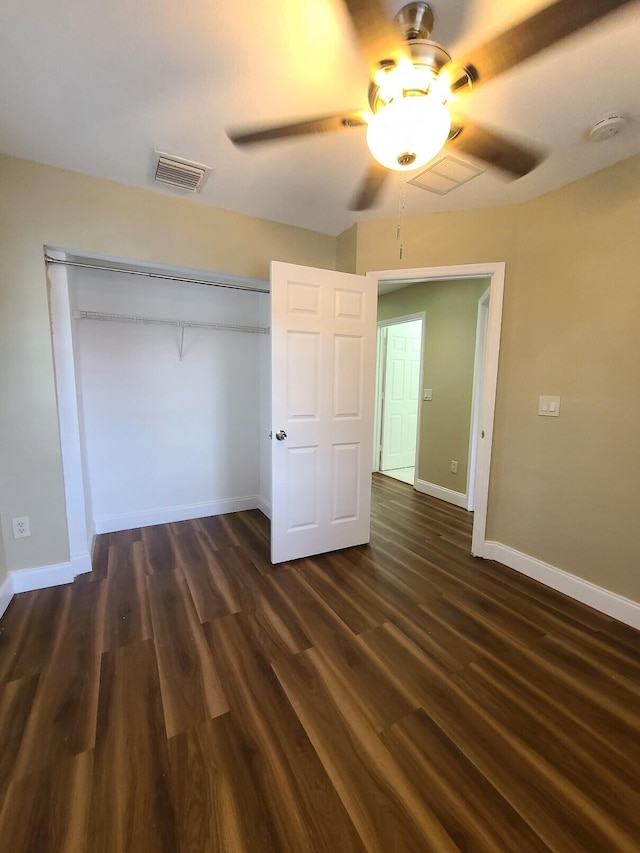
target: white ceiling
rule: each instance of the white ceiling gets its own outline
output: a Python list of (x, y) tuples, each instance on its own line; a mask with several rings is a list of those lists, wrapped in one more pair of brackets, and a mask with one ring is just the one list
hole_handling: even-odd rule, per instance
[[(237, 149), (227, 139), (224, 129), (300, 120), (307, 117), (367, 107), (367, 71), (340, 0), (237, 0), (234, 4), (213, 0), (108, 0), (25, 0), (3, 4), (0, 38), (0, 152), (201, 202), (336, 235), (359, 219), (399, 214), (400, 176), (389, 179), (379, 207), (362, 215), (346, 209), (367, 167), (369, 157), (362, 129)], [(406, 187), (405, 214), (499, 205), (522, 201), (558, 187), (640, 151), (640, 0), (481, 88), (462, 105), (475, 121), (547, 149), (549, 156), (532, 174), (511, 184), (488, 172), (442, 198), (410, 185)], [(454, 57), (546, 5), (546, 0), (432, 0), (437, 22), (432, 37), (443, 43)], [(199, 196), (159, 187), (150, 180), (153, 148), (209, 165), (213, 171)], [(598, 145), (585, 140), (590, 125), (611, 111), (626, 113), (630, 122), (622, 134)], [(391, 16), (402, 4), (402, 0), (386, 3)]]

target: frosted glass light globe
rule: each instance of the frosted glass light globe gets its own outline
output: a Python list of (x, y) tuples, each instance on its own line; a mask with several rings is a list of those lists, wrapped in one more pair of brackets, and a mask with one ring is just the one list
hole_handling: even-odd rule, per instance
[(374, 158), (384, 166), (393, 170), (406, 171), (418, 168), (429, 162), (443, 147), (449, 135), (451, 124), (450, 114), (445, 105), (428, 95), (422, 96), (410, 96), (393, 100), (372, 116), (367, 127), (367, 142)]

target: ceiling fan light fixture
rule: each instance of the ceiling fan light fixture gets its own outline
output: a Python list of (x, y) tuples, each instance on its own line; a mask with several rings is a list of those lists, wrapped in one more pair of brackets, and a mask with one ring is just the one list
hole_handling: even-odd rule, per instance
[(381, 62), (380, 67), (373, 73), (373, 83), (379, 87), (397, 87), (396, 81), (402, 80), (403, 78), (412, 73), (413, 65), (411, 61), (408, 57), (402, 57), (397, 60), (385, 60)]
[(372, 116), (367, 127), (367, 143), (374, 158), (382, 165), (392, 170), (403, 171), (413, 170), (427, 164), (441, 149), (447, 140), (450, 131), (451, 121), (449, 112), (445, 105), (429, 95), (406, 97), (391, 101)]
[(437, 90), (438, 96), (442, 92), (442, 101), (446, 101), (447, 91), (437, 84), (437, 78), (433, 69), (426, 65), (406, 63), (398, 65), (393, 71), (389, 73), (383, 81), (377, 84), (374, 101), (376, 105), (383, 105), (402, 98), (402, 97), (426, 95)]

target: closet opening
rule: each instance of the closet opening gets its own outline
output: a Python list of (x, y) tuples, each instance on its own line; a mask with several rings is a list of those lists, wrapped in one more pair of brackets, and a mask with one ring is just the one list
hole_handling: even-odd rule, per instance
[(91, 544), (96, 534), (255, 508), (269, 514), (269, 345), (270, 297), (267, 281), (182, 269), (168, 268), (49, 253), (48, 279), (71, 560), (77, 573), (91, 570)]

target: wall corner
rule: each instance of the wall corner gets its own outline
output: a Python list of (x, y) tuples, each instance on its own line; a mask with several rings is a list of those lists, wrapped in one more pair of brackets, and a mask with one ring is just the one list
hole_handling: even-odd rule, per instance
[(336, 270), (341, 272), (356, 273), (357, 257), (357, 224), (355, 224), (348, 229), (340, 234), (336, 239)]

